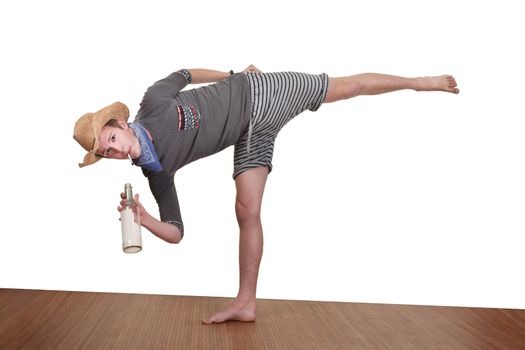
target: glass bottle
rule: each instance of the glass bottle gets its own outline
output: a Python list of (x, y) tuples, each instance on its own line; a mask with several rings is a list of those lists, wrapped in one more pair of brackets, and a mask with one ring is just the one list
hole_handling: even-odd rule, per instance
[(132, 188), (131, 184), (126, 183), (124, 189), (126, 197), (126, 202), (121, 213), (121, 223), (122, 239), (123, 251), (126, 253), (135, 253), (140, 252), (142, 248), (140, 215), (138, 206), (134, 203)]

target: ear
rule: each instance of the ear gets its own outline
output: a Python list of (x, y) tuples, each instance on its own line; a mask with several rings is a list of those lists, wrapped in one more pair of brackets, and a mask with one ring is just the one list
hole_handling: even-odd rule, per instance
[(117, 119), (117, 121), (119, 125), (122, 129), (126, 130), (128, 129), (128, 125), (127, 122), (122, 119), (118, 118), (120, 119)]

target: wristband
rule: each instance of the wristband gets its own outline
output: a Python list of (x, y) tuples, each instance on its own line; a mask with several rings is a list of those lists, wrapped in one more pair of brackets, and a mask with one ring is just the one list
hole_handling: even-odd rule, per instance
[(233, 69), (232, 71), (231, 69), (229, 72), (230, 75), (233, 75), (234, 73)]

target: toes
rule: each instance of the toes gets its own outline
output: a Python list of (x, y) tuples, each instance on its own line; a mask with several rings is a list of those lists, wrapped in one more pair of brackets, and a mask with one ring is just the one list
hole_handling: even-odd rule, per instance
[(208, 324), (221, 323), (225, 321), (225, 316), (221, 317), (221, 315), (216, 314), (214, 315), (208, 319), (203, 321), (204, 324)]
[(455, 94), (458, 94), (460, 90), (457, 87), (457, 83), (454, 77), (449, 75), (446, 76), (447, 86), (447, 90)]
[(202, 320), (202, 324), (208, 325), (212, 324), (221, 323), (229, 321), (236, 321), (251, 322), (255, 321), (255, 305), (252, 307), (246, 306), (242, 307), (238, 307), (230, 306), (216, 313), (207, 319)]
[(216, 323), (222, 323), (228, 320), (234, 320), (236, 319), (234, 314), (232, 313), (227, 313), (223, 311), (212, 316), (208, 319), (202, 321), (203, 324), (207, 324), (208, 325)]
[(213, 317), (210, 317), (210, 318), (203, 320), (202, 319), (202, 324), (208, 324), (208, 325), (213, 323)]

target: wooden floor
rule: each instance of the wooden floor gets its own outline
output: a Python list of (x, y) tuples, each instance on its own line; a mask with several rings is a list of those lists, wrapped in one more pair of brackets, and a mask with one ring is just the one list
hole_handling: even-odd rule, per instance
[(232, 322), (220, 325), (204, 326), (199, 321), (226, 305), (230, 299), (219, 298), (128, 294), (0, 289), (0, 349), (244, 349), (414, 349), (525, 349), (525, 310), (444, 307), (276, 300), (258, 300), (258, 320), (253, 323)]

